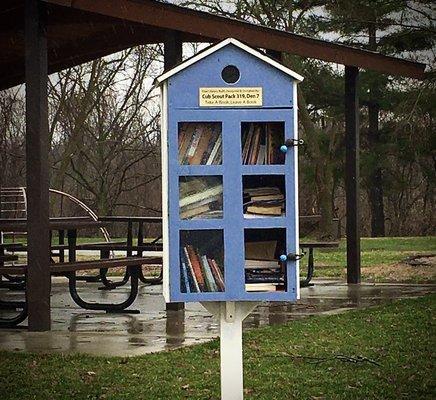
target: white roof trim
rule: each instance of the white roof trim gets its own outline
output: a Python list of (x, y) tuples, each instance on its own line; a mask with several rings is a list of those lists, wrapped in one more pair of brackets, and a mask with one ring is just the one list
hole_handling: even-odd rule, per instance
[(210, 47), (161, 75), (155, 79), (156, 84), (160, 84), (165, 80), (197, 62), (229, 44), (232, 44), (236, 46), (258, 58), (276, 68), (295, 79), (297, 83), (302, 82), (304, 78), (302, 76), (269, 57), (262, 53), (256, 50), (233, 38), (228, 38)]

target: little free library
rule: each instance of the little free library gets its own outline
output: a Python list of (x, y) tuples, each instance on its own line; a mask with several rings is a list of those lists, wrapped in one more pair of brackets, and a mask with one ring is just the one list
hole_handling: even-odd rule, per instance
[(208, 48), (157, 78), (162, 94), (163, 231), (164, 295), (167, 302), (246, 301), (294, 301), (299, 297), (298, 278), (298, 174), (297, 85), (303, 78), (271, 58), (230, 37)]

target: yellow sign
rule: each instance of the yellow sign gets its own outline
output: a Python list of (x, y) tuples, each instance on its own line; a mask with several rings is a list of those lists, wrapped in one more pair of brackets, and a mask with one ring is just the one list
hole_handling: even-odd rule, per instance
[(247, 106), (262, 106), (263, 102), (262, 91), (262, 87), (240, 87), (230, 88), (224, 87), (205, 87), (203, 88), (199, 88), (199, 103), (200, 107), (224, 107)]

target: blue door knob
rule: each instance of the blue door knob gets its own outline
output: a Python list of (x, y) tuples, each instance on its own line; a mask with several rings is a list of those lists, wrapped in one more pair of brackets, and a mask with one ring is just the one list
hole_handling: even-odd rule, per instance
[(283, 153), (286, 153), (288, 149), (289, 148), (285, 145), (283, 145), (280, 147), (280, 151)]
[(281, 262), (286, 262), (288, 258), (286, 254), (281, 254), (279, 258)]

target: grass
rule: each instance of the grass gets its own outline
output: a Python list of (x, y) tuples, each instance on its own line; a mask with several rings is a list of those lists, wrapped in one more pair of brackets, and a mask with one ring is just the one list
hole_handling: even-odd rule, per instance
[[(244, 334), (245, 399), (315, 399), (435, 399), (433, 352), (435, 347), (434, 314), (436, 303), (436, 295), (417, 299), (405, 300), (375, 308), (328, 316), (319, 316), (292, 322), (286, 325), (261, 328)], [(217, 340), (209, 343), (173, 351), (131, 358), (109, 358), (78, 355), (40, 355), (6, 352), (0, 353), (0, 380), (2, 399), (145, 399), (149, 400), (160, 399), (219, 399), (219, 345)], [(355, 360), (361, 355), (361, 362), (348, 362), (339, 358), (340, 354)]]
[[(361, 243), (361, 254), (362, 276), (364, 280), (387, 281), (392, 280), (391, 269), (386, 267), (399, 263), (409, 256), (420, 254), (436, 253), (436, 237), (395, 237), (373, 238), (362, 238)], [(325, 250), (315, 249), (315, 276), (330, 277), (338, 277), (345, 278), (346, 260), (346, 240), (342, 239), (338, 249)], [(410, 282), (435, 281), (435, 268), (426, 268), (428, 273), (424, 275), (418, 274), (419, 268), (411, 269), (409, 274), (401, 274), (401, 266), (397, 266), (398, 274), (398, 280)], [(305, 264), (304, 259), (301, 263)]]

